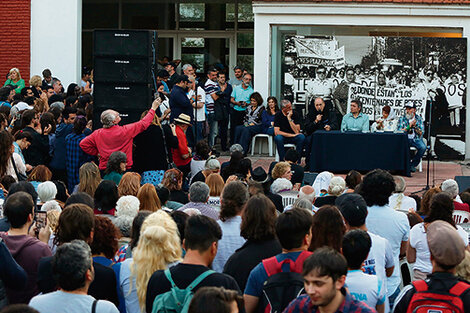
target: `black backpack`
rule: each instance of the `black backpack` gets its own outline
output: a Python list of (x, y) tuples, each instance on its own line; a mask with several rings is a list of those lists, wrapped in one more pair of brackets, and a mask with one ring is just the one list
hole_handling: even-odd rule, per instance
[[(287, 307), (289, 303), (303, 293), (304, 293), (304, 280), (301, 274), (304, 261), (308, 257), (313, 253), (308, 251), (303, 251), (298, 257), (295, 262), (288, 258), (280, 262), (279, 263), (275, 256), (262, 261), (263, 265), (268, 277), (263, 286), (263, 292), (258, 307), (258, 313), (280, 313)], [(284, 264), (289, 264), (290, 268), (290, 271), (286, 272), (281, 271)]]

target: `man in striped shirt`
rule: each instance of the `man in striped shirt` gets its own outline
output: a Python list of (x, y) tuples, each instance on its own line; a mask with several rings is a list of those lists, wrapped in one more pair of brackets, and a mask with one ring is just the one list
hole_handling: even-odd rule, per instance
[(216, 94), (220, 89), (217, 83), (217, 69), (209, 69), (207, 75), (207, 80), (204, 86), (204, 90), (206, 94), (206, 102), (207, 118), (209, 126), (209, 137), (208, 144), (212, 149), (215, 143), (215, 138), (217, 134), (218, 127), (218, 123), (215, 119), (215, 101), (220, 97)]

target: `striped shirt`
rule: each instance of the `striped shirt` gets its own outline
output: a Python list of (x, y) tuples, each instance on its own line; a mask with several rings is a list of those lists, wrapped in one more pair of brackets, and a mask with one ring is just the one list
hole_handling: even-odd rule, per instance
[(217, 83), (209, 79), (208, 78), (204, 86), (204, 90), (206, 94), (205, 96), (206, 98), (206, 108), (208, 113), (214, 113), (214, 99), (212, 98), (212, 94), (214, 94), (218, 91), (220, 90), (220, 89)]

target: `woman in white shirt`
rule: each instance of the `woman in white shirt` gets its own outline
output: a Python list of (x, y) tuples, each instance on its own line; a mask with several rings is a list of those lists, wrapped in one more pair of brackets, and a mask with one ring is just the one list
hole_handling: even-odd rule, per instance
[(372, 132), (381, 131), (395, 131), (397, 128), (398, 120), (395, 113), (391, 107), (387, 105), (382, 108), (382, 116), (377, 119), (372, 125), (371, 128)]
[(430, 208), (430, 212), (423, 222), (416, 225), (411, 229), (408, 243), (406, 256), (409, 263), (414, 263), (414, 280), (425, 279), (432, 271), (432, 266), (430, 258), (430, 253), (427, 241), (427, 235), (426, 231), (428, 224), (439, 219), (447, 222), (455, 227), (462, 238), (468, 251), (468, 246), (469, 240), (467, 232), (460, 226), (455, 224), (452, 218), (452, 213), (454, 209), (453, 199), (446, 193), (441, 192), (432, 197)]
[(18, 175), (21, 174), (26, 175), (26, 168), (24, 163), (20, 155), (14, 152), (15, 148), (13, 144), (14, 140), (13, 136), (7, 131), (3, 130), (0, 133), (0, 177), (5, 175), (9, 175), (13, 177), (18, 182)]

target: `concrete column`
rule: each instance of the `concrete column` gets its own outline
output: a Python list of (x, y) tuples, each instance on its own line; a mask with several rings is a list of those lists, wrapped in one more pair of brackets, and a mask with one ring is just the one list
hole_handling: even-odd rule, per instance
[(81, 42), (82, 24), (82, 0), (31, 0), (31, 75), (40, 75), (45, 68), (49, 68), (53, 76), (59, 78), (65, 89), (71, 83), (79, 83), (81, 76), (81, 60), (82, 46)]

